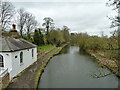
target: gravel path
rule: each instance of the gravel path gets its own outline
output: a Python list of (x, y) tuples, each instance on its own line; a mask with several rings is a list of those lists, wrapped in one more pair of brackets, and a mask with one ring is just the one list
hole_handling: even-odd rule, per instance
[(31, 66), (28, 68), (23, 72), (22, 73), (19, 77), (15, 78), (12, 83), (10, 83), (8, 88), (6, 89), (9, 90), (11, 88), (22, 88), (20, 89), (25, 88), (34, 88), (36, 76), (37, 73), (40, 68), (41, 64), (42, 66), (42, 62), (43, 62), (51, 55), (59, 49), (58, 47), (57, 49), (56, 49), (52, 51), (46, 55), (41, 59), (39, 60)]

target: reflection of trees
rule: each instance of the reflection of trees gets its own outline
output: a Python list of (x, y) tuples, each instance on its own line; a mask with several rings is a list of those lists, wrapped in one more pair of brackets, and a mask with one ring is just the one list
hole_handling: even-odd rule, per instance
[(91, 77), (96, 78), (100, 78), (105, 77), (112, 74), (111, 72), (107, 73), (104, 71), (102, 70), (104, 69), (100, 70), (100, 69), (96, 72), (91, 72), (90, 75)]
[(60, 53), (63, 54), (65, 54), (69, 52), (69, 50), (70, 46), (65, 46), (67, 47), (64, 47)]
[(82, 55), (86, 55), (88, 53), (86, 52), (82, 49), (79, 48), (79, 53)]

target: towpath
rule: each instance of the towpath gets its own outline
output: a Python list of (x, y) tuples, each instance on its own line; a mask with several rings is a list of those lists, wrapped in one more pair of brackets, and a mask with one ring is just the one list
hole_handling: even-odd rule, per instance
[(32, 65), (25, 70), (17, 77), (12, 80), (12, 82), (11, 82), (6, 90), (10, 90), (8, 89), (12, 88), (10, 89), (15, 88), (22, 88), (20, 89), (27, 88), (34, 88), (36, 80), (36, 75), (38, 71), (40, 68), (40, 67), (45, 60), (51, 55), (59, 49), (60, 48), (57, 48), (53, 50), (49, 53), (42, 57), (41, 58), (41, 54), (39, 52), (38, 55), (38, 60)]

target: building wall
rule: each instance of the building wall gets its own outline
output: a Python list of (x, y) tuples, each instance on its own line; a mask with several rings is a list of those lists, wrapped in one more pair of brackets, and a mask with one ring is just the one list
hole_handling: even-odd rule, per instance
[[(3, 57), (4, 63), (4, 68), (8, 68), (8, 70), (9, 74), (12, 70), (12, 56), (11, 52), (0, 52), (0, 53)], [(11, 73), (10, 76), (11, 78)]]
[[(15, 76), (22, 71), (33, 63), (37, 60), (37, 50), (38, 49), (34, 48), (30, 49), (22, 50), (21, 51), (13, 52), (12, 55), (12, 71), (11, 74), (13, 78)], [(20, 53), (23, 52), (23, 63), (20, 63)], [(35, 51), (34, 52), (34, 57), (32, 57), (32, 49)], [(17, 58), (14, 57), (17, 56)]]
[[(37, 48), (32, 48), (31, 49), (21, 50), (22, 51), (8, 52), (4, 52), (0, 53), (2, 56), (3, 54), (4, 62), (4, 67), (7, 68), (8, 68), (8, 72), (10, 73), (10, 81), (11, 79), (12, 78), (22, 71), (33, 63), (37, 60)], [(20, 63), (20, 52), (23, 52), (23, 63)], [(32, 57), (32, 49), (35, 51), (34, 52), (34, 57)]]

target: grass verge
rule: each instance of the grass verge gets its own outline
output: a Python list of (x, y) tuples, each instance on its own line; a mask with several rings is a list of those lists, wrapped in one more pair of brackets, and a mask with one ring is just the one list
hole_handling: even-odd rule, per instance
[[(60, 46), (58, 50), (48, 57), (45, 61), (41, 66), (38, 72), (37, 72), (35, 86), (35, 90), (38, 88), (38, 84), (40, 80), (41, 76), (44, 71), (44, 70), (48, 63), (50, 59), (51, 58), (56, 55), (58, 55), (63, 48), (69, 44), (65, 44), (61, 46), (61, 48)], [(54, 50), (55, 48), (51, 50), (47, 53), (45, 54), (47, 54)]]
[(47, 50), (48, 50), (56, 46), (51, 45), (47, 45), (45, 46), (39, 46), (38, 45), (37, 50), (42, 50), (40, 51)]

